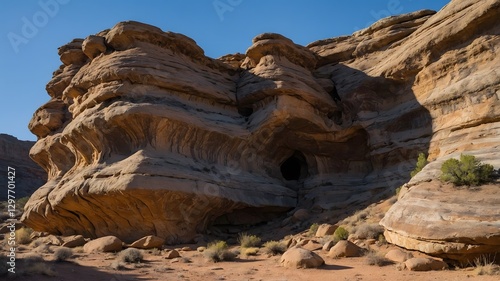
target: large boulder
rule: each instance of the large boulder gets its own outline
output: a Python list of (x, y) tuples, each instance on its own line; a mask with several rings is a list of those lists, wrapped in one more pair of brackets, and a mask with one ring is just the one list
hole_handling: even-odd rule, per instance
[(345, 240), (342, 240), (338, 242), (329, 250), (328, 256), (333, 258), (346, 257), (359, 257), (363, 255), (364, 251), (364, 250), (355, 244), (349, 241)]
[(320, 266), (324, 264), (324, 260), (317, 254), (309, 250), (298, 247), (292, 247), (285, 252), (282, 256), (280, 260), (280, 264), (285, 267), (290, 268), (315, 268)]
[(121, 250), (123, 242), (118, 238), (114, 236), (106, 236), (104, 237), (98, 238), (94, 240), (87, 242), (83, 247), (84, 252), (88, 253), (97, 252), (116, 252)]
[(36, 112), (29, 126), (39, 139), (29, 153), (49, 174), (47, 182), (35, 192), (27, 204), (22, 221), (33, 229), (61, 235), (79, 234), (92, 238), (114, 235), (129, 243), (148, 235), (165, 238), (167, 243), (190, 242), (211, 224), (238, 224), (237, 217), (250, 218), (252, 223), (269, 220), (294, 209), (323, 210), (339, 209), (344, 211), (379, 200), (407, 181), (419, 152), (429, 151), (429, 160), (440, 159), (452, 152), (476, 150), (480, 153), (497, 150), (499, 133), (498, 60), (495, 49), (498, 44), (499, 1), (464, 0), (452, 2), (439, 12), (422, 11), (380, 20), (369, 28), (349, 36), (318, 41), (304, 47), (278, 34), (266, 33), (255, 37), (245, 55), (237, 54), (218, 59), (208, 58), (192, 38), (137, 22), (122, 22), (85, 40), (77, 39), (59, 48), (62, 64), (47, 85), (50, 101)]
[(485, 255), (494, 255), (500, 251), (500, 217), (498, 207), (500, 203), (500, 190), (498, 185), (484, 185), (475, 190), (471, 190), (465, 187), (459, 188), (454, 187), (450, 184), (444, 184), (438, 181), (433, 181), (419, 184), (411, 187), (409, 191), (392, 206), (381, 221), (381, 225), (385, 227), (385, 236), (387, 241), (407, 249), (415, 250), (443, 258), (459, 261), (463, 263), (471, 262), (476, 258)]

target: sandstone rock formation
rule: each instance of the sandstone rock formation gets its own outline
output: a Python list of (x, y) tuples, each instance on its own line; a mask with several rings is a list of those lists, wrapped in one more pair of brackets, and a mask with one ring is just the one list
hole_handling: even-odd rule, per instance
[[(46, 181), (47, 176), (43, 169), (30, 159), (29, 154), (30, 149), (35, 143), (31, 141), (22, 141), (12, 136), (4, 134), (0, 134), (0, 167), (2, 171), (7, 171), (8, 166), (15, 168), (16, 173), (15, 188), (14, 190), (16, 199), (29, 196)], [(2, 172), (0, 175), (0, 180), (5, 186), (7, 188), (6, 184), (8, 181), (7, 176), (7, 172)], [(7, 201), (7, 192), (2, 192), (0, 195), (0, 201)]]
[(438, 181), (434, 181), (414, 186), (400, 199), (395, 204), (387, 213), (381, 222), (386, 229), (384, 234), (388, 242), (398, 245), (405, 248), (415, 250), (450, 260), (458, 261), (466, 264), (482, 256), (490, 256), (494, 258), (495, 254), (500, 252), (500, 215), (498, 209), (500, 205), (500, 193), (498, 185), (484, 185), (477, 191), (470, 191), (464, 188), (458, 189), (448, 184), (443, 184)]
[(303, 47), (280, 35), (267, 33), (255, 37), (245, 55), (237, 54), (214, 59), (205, 56), (202, 49), (190, 38), (136, 22), (124, 22), (83, 40), (77, 39), (59, 49), (62, 65), (47, 86), (51, 100), (36, 112), (29, 126), (38, 139), (30, 154), (49, 173), (49, 180), (28, 201), (23, 221), (35, 229), (64, 235), (79, 234), (90, 237), (114, 235), (128, 243), (147, 235), (155, 235), (166, 239), (167, 243), (187, 242), (213, 222), (238, 223), (230, 214), (252, 214), (253, 221), (264, 220), (291, 208), (340, 209), (373, 201), (383, 197), (408, 180), (419, 152), (429, 151), (431, 159), (440, 158), (453, 151), (490, 150), (498, 146), (499, 105), (498, 84), (498, 60), (495, 55), (498, 44), (498, 1), (454, 1), (438, 13), (427, 10), (381, 20), (366, 29), (349, 36), (318, 41)]

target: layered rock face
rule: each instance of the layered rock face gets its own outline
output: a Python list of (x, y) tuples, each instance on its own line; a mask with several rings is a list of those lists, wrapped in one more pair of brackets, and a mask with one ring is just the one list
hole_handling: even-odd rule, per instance
[[(31, 141), (22, 141), (12, 136), (5, 134), (0, 134), (0, 167), (3, 173), (0, 173), (0, 181), (5, 184), (5, 190), (7, 190), (6, 182), (8, 182), (7, 171), (9, 166), (15, 169), (16, 174), (15, 183), (15, 189), (12, 190), (16, 193), (10, 193), (18, 199), (29, 196), (46, 181), (47, 177), (43, 169), (30, 159), (29, 154), (30, 149), (35, 143)], [(4, 191), (0, 196), (0, 201), (7, 201), (7, 191)]]
[[(122, 22), (112, 28), (82, 40), (77, 39), (59, 49), (63, 64), (48, 84), (47, 91), (52, 99), (35, 113), (29, 128), (40, 138), (31, 151), (31, 157), (47, 170), (50, 179), (31, 197), (22, 220), (34, 229), (67, 235), (79, 233), (90, 237), (113, 235), (128, 243), (146, 235), (157, 235), (171, 243), (187, 242), (213, 222), (239, 223), (233, 214), (245, 214), (262, 219), (298, 206), (323, 210), (365, 204), (383, 197), (408, 180), (419, 152), (430, 150), (432, 158), (439, 158), (454, 150), (466, 150), (470, 147), (457, 141), (467, 135), (467, 142), (481, 139), (480, 149), (491, 149), (497, 145), (498, 128), (498, 62), (494, 54), (498, 45), (496, 1), (454, 1), (440, 12), (422, 11), (385, 19), (351, 36), (318, 41), (303, 47), (278, 34), (264, 34), (257, 36), (245, 54), (228, 55), (218, 59), (209, 59), (191, 38), (136, 22)], [(474, 112), (468, 120), (455, 120), (469, 108)]]

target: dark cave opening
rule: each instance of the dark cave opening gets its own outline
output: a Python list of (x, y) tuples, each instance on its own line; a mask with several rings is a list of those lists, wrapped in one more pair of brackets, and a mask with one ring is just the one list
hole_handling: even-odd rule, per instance
[(280, 167), (281, 173), (284, 179), (289, 181), (294, 180), (298, 180), (307, 177), (307, 163), (303, 154), (299, 152), (295, 152), (295, 153), (283, 162)]

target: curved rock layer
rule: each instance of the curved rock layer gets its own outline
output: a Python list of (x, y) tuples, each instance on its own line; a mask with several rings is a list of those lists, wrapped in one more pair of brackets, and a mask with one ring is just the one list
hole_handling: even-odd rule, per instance
[(459, 261), (465, 265), (477, 258), (495, 259), (495, 255), (500, 251), (500, 222), (498, 208), (500, 204), (500, 194), (498, 185), (486, 185), (475, 191), (464, 189), (458, 189), (449, 184), (445, 185), (437, 181), (427, 182), (412, 187), (410, 191), (403, 195), (387, 213), (381, 222), (386, 230), (384, 234), (388, 242), (401, 246), (408, 249), (416, 250), (447, 259)]
[(453, 151), (470, 149), (469, 143), (480, 142), (478, 149), (490, 149), (498, 144), (499, 105), (498, 84), (498, 1), (454, 1), (440, 12), (422, 11), (381, 20), (368, 28), (349, 36), (318, 41), (303, 47), (280, 35), (267, 33), (257, 36), (245, 54), (228, 55), (216, 60), (206, 57), (202, 49), (190, 38), (137, 22), (121, 22), (112, 28), (82, 40), (77, 39), (59, 49), (62, 65), (46, 88), (52, 100), (36, 111), (29, 128), (40, 138), (31, 151), (31, 157), (49, 173), (49, 180), (31, 197), (22, 220), (34, 229), (67, 235), (77, 233), (92, 237), (114, 235), (128, 243), (147, 235), (157, 235), (172, 243), (189, 241), (221, 215), (250, 210), (281, 212), (299, 205), (306, 208), (331, 209), (369, 203), (387, 195), (407, 180), (419, 152), (431, 150), (431, 158), (439, 158)]

